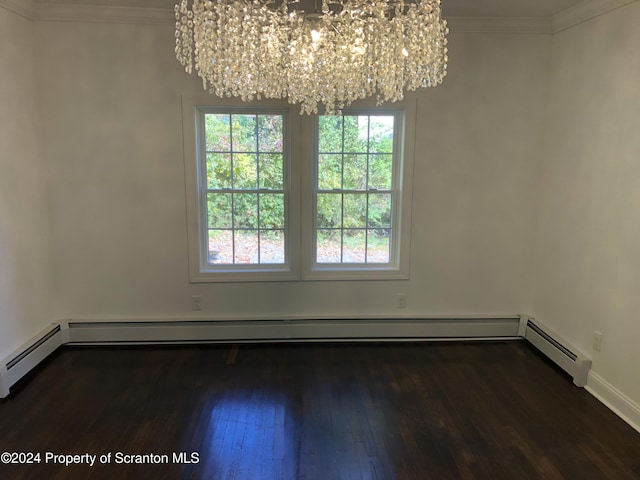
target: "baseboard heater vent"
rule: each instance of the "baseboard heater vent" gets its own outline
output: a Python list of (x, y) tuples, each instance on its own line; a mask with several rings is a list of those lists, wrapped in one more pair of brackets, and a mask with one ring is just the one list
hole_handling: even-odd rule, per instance
[(130, 344), (206, 342), (256, 342), (279, 341), (369, 341), (471, 339), (518, 339), (519, 317), (499, 318), (425, 318), (329, 319), (325, 318), (303, 319), (190, 320), (178, 321), (167, 320), (139, 321), (68, 321), (68, 344)]
[(60, 324), (55, 324), (31, 339), (6, 358), (0, 364), (0, 398), (4, 398), (8, 396), (11, 387), (20, 379), (62, 345), (61, 330)]
[(536, 319), (529, 318), (526, 324), (525, 339), (529, 342), (569, 374), (573, 377), (574, 384), (580, 387), (584, 387), (587, 383), (587, 378), (592, 363), (591, 359), (572, 346), (558, 335)]

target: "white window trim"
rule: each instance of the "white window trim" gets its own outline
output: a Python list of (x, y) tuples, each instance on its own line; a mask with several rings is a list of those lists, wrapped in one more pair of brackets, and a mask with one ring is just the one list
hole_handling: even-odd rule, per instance
[[(410, 260), (413, 176), (417, 97), (413, 94), (407, 95), (404, 100), (394, 103), (389, 107), (376, 107), (374, 100), (359, 101), (348, 112), (366, 109), (373, 113), (377, 111), (383, 113), (404, 111), (404, 116), (398, 131), (394, 132), (402, 160), (398, 178), (399, 183), (398, 202), (393, 206), (401, 211), (395, 226), (399, 239), (395, 246), (395, 260), (392, 265), (366, 264), (315, 264), (314, 197), (314, 166), (316, 151), (314, 126), (316, 121), (314, 116), (300, 115), (297, 107), (280, 100), (262, 100), (249, 105), (236, 99), (222, 99), (206, 94), (187, 94), (182, 96), (182, 115), (189, 277), (190, 283), (304, 281), (397, 280), (408, 280), (410, 276)], [(282, 265), (223, 265), (212, 268), (202, 258), (204, 229), (200, 229), (202, 210), (198, 170), (196, 119), (198, 108), (206, 109), (207, 107), (240, 111), (263, 109), (288, 110), (288, 135), (285, 141), (289, 157), (285, 177), (288, 194), (285, 206), (287, 210), (286, 240), (287, 256), (286, 268)]]
[(416, 101), (414, 99), (397, 102), (388, 107), (369, 106), (372, 102), (358, 102), (357, 107), (345, 109), (345, 114), (396, 114), (396, 122), (394, 130), (394, 148), (398, 150), (394, 154), (401, 162), (394, 161), (394, 182), (398, 192), (394, 199), (393, 215), (396, 223), (392, 225), (392, 234), (395, 240), (390, 264), (316, 264), (315, 239), (315, 210), (314, 197), (317, 151), (316, 120), (313, 116), (303, 132), (304, 139), (312, 139), (313, 145), (306, 146), (306, 156), (303, 161), (302, 178), (303, 191), (310, 194), (306, 196), (303, 212), (310, 212), (302, 218), (303, 235), (302, 242), (302, 279), (307, 280), (405, 280), (410, 278), (411, 214), (416, 112)]
[[(183, 134), (186, 195), (189, 272), (190, 282), (197, 283), (217, 282), (278, 281), (294, 281), (300, 279), (299, 257), (299, 237), (294, 233), (299, 231), (298, 223), (300, 218), (298, 173), (294, 153), (300, 150), (297, 142), (300, 137), (298, 123), (291, 118), (299, 113), (293, 110), (284, 102), (265, 101), (249, 106), (245, 103), (224, 101), (224, 106), (220, 104), (220, 100), (210, 95), (185, 95), (182, 100)], [(206, 175), (202, 175), (204, 153), (202, 149), (204, 145), (204, 128), (202, 122), (198, 122), (198, 118), (209, 112), (222, 113), (285, 113), (285, 149), (284, 153), (286, 158), (284, 168), (285, 214), (285, 264), (212, 265), (207, 262), (207, 229), (201, 226), (207, 225), (205, 189)]]

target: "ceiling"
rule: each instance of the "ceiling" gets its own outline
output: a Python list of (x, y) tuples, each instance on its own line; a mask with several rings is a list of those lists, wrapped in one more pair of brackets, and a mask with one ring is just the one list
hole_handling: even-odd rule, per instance
[(443, 16), (470, 17), (551, 17), (567, 9), (580, 3), (583, 0), (442, 0)]
[[(578, 4), (583, 0), (442, 0), (443, 16), (448, 17), (539, 17), (548, 18)], [(72, 4), (122, 6), (173, 9), (177, 0), (36, 0), (36, 3), (59, 4)]]

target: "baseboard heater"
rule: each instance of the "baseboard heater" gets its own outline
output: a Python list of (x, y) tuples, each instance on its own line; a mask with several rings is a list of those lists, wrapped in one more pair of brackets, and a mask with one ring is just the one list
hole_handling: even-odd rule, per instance
[(571, 376), (575, 385), (583, 387), (587, 384), (588, 374), (592, 364), (592, 360), (569, 343), (541, 322), (533, 318), (525, 318), (526, 323), (523, 324), (524, 338)]
[(454, 340), (509, 338), (517, 338), (520, 317), (499, 318), (439, 318), (427, 319), (421, 318), (335, 319), (323, 318), (317, 319), (207, 320), (171, 321), (68, 321), (68, 344), (99, 344), (196, 343), (215, 342), (350, 341), (438, 340)]
[(0, 398), (4, 398), (8, 396), (12, 386), (62, 345), (62, 330), (60, 324), (53, 324), (42, 332), (31, 339), (3, 360), (0, 364)]

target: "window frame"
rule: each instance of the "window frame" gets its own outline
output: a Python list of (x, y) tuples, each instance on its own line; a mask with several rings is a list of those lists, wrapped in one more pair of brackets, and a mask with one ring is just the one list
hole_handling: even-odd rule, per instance
[[(300, 136), (295, 134), (295, 122), (291, 122), (291, 116), (295, 115), (287, 105), (280, 102), (262, 102), (256, 106), (237, 105), (226, 101), (224, 106), (211, 102), (211, 97), (198, 96), (183, 98), (183, 129), (184, 139), (189, 265), (189, 278), (192, 283), (206, 282), (286, 281), (299, 280), (299, 240), (293, 237), (292, 232), (296, 231), (299, 215), (299, 205), (291, 199), (299, 196), (297, 182), (292, 180), (295, 171), (293, 157), (293, 139)], [(283, 169), (285, 262), (281, 264), (209, 264), (208, 259), (208, 233), (207, 200), (208, 187), (206, 163), (206, 151), (205, 114), (244, 114), (248, 115), (275, 114), (283, 116)]]
[[(394, 128), (392, 176), (392, 213), (390, 258), (388, 263), (317, 263), (317, 211), (319, 144), (319, 116), (313, 116), (309, 134), (313, 142), (309, 168), (303, 173), (308, 181), (304, 189), (311, 192), (307, 211), (311, 213), (302, 219), (307, 233), (303, 248), (308, 248), (303, 259), (303, 278), (309, 280), (393, 280), (409, 278), (409, 262), (413, 161), (413, 150), (415, 114), (415, 102), (401, 101), (390, 107), (360, 107), (343, 109), (342, 114), (347, 116), (356, 115), (374, 116), (379, 115), (394, 115)], [(363, 194), (370, 193), (369, 189), (361, 191)]]
[[(194, 94), (183, 94), (181, 99), (182, 119), (188, 259), (189, 283), (223, 283), (242, 282), (386, 280), (408, 280), (410, 276), (410, 256), (414, 151), (416, 124), (417, 97), (412, 93), (389, 107), (375, 105), (375, 100), (358, 101), (353, 108), (344, 109), (345, 114), (357, 111), (386, 114), (393, 112), (402, 115), (401, 131), (394, 131), (397, 153), (401, 161), (398, 169), (398, 199), (395, 203), (397, 225), (393, 225), (399, 238), (396, 242), (395, 261), (392, 265), (374, 264), (362, 269), (363, 264), (316, 264), (314, 223), (315, 219), (314, 188), (316, 184), (314, 163), (317, 156), (317, 137), (314, 132), (317, 122), (315, 115), (300, 115), (298, 107), (283, 100), (264, 99), (250, 104), (234, 98), (221, 99), (206, 93)], [(202, 214), (207, 212), (202, 203), (200, 187), (202, 167), (198, 167), (202, 153), (198, 151), (202, 133), (197, 133), (197, 116), (199, 110), (245, 113), (285, 111), (286, 130), (284, 141), (286, 163), (284, 167), (285, 207), (285, 264), (241, 265), (208, 265), (203, 254), (209, 254), (204, 234), (208, 225)]]

